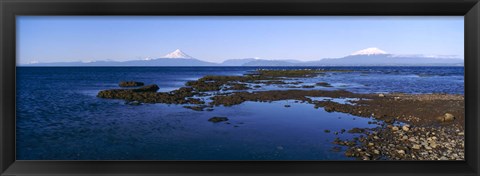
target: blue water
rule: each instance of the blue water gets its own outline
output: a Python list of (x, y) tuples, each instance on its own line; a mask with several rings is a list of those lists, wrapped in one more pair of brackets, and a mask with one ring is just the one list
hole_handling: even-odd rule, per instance
[[(334, 132), (355, 127), (376, 127), (368, 122), (374, 119), (356, 117), (348, 114), (338, 113), (328, 113), (309, 104), (287, 100), (268, 103), (254, 102), (247, 102), (231, 107), (215, 107), (214, 111), (195, 111), (183, 108), (182, 105), (146, 104), (138, 106), (126, 105), (123, 100), (102, 99), (95, 97), (99, 90), (118, 88), (118, 82), (125, 80), (143, 81), (147, 84), (158, 84), (161, 92), (167, 92), (183, 86), (187, 80), (195, 80), (206, 75), (242, 75), (259, 68), (253, 67), (97, 67), (53, 68), (19, 67), (17, 71), (17, 151), (16, 155), (18, 160), (351, 160), (339, 152), (331, 151), (335, 137), (346, 139), (359, 135), (346, 133), (335, 135)], [(441, 93), (464, 94), (464, 67), (341, 67), (355, 72), (330, 72), (325, 75), (307, 79), (295, 79), (306, 85), (312, 85), (317, 82), (327, 82), (335, 87), (316, 87), (312, 89), (333, 90), (342, 89), (359, 93), (399, 92), (410, 93)], [(229, 118), (229, 123), (213, 123), (206, 121), (212, 116), (225, 116)], [(269, 85), (256, 90), (289, 89), (278, 85)], [(273, 68), (268, 69), (299, 69), (290, 67), (282, 68)], [(340, 69), (333, 67), (326, 67), (325, 69)], [(286, 108), (286, 103), (292, 107)], [(323, 131), (330, 130), (330, 134)]]

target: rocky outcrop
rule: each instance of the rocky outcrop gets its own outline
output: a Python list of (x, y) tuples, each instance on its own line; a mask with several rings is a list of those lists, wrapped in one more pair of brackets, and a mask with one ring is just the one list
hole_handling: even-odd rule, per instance
[(129, 81), (121, 81), (119, 84), (120, 87), (134, 87), (143, 86), (144, 84), (143, 82)]

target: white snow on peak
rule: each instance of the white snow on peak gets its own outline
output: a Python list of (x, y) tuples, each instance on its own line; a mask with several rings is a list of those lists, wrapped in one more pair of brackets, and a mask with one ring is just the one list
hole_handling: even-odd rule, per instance
[(190, 59), (194, 58), (190, 56), (178, 49), (175, 50), (175, 51), (168, 54), (163, 57), (164, 58), (186, 58)]
[(373, 55), (388, 54), (388, 53), (384, 51), (379, 49), (380, 48), (370, 47), (372, 48), (368, 48), (361, 50), (357, 51), (351, 54), (352, 55)]

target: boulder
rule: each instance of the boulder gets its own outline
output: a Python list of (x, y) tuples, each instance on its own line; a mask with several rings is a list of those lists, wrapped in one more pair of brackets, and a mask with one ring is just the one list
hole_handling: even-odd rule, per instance
[(352, 129), (347, 132), (350, 133), (364, 133), (365, 131), (365, 129), (357, 128), (352, 128)]
[(454, 115), (449, 113), (446, 113), (442, 116), (437, 117), (437, 120), (440, 122), (451, 122), (455, 120), (455, 116)]
[(213, 117), (207, 120), (210, 122), (217, 123), (220, 122), (226, 121), (230, 120), (226, 117)]
[(143, 82), (127, 81), (121, 81), (119, 84), (120, 87), (134, 87), (143, 86), (144, 84)]
[(133, 92), (155, 92), (159, 90), (159, 87), (157, 85), (153, 84), (154, 85), (149, 85), (141, 87), (136, 89), (132, 89)]

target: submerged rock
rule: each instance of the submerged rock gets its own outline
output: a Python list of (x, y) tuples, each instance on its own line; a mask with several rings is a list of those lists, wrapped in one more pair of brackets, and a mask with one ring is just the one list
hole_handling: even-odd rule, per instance
[(97, 97), (106, 98), (117, 98), (121, 99), (121, 97), (126, 97), (135, 93), (144, 92), (154, 92), (158, 91), (159, 87), (156, 85), (147, 85), (149, 86), (144, 86), (139, 88), (133, 89), (113, 89), (100, 91), (97, 95)]
[(330, 83), (325, 82), (320, 82), (315, 84), (318, 86), (327, 87), (334, 87), (329, 84)]
[(352, 128), (352, 129), (347, 132), (350, 133), (364, 133), (365, 131), (365, 129), (357, 128)]
[(302, 88), (314, 88), (314, 86), (312, 85), (302, 85)]
[(206, 108), (208, 106), (183, 106), (184, 108), (191, 109), (197, 111), (203, 111), (205, 107)]
[(120, 87), (134, 87), (143, 86), (144, 84), (143, 82), (127, 81), (121, 81), (119, 84)]
[(217, 123), (220, 122), (226, 121), (230, 120), (226, 117), (213, 117), (207, 120), (210, 122)]
[(138, 101), (128, 101), (124, 103), (127, 105), (141, 105), (142, 103)]

